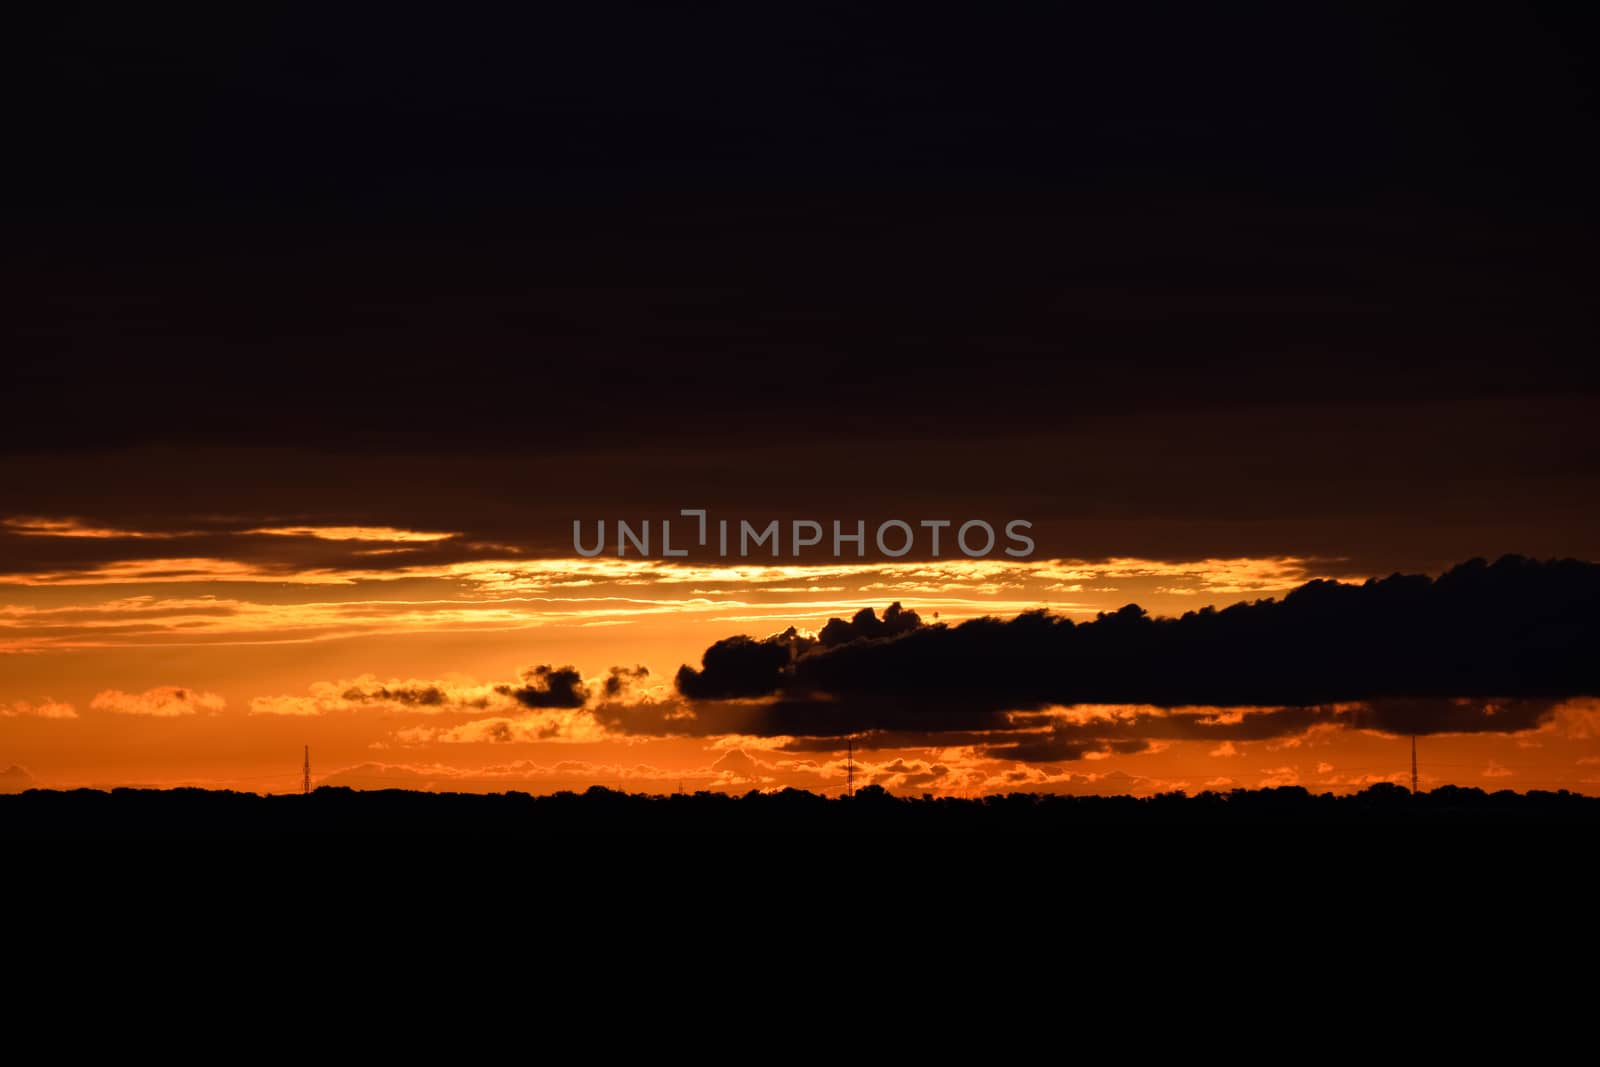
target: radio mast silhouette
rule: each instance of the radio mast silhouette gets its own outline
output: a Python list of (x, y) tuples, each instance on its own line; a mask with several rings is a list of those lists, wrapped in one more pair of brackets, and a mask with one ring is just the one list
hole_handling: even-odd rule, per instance
[(847, 738), (847, 794), (853, 798), (853, 738)]
[(305, 748), (303, 775), (303, 794), (308, 795), (311, 793), (311, 772), (309, 760), (309, 747), (308, 744)]
[(1418, 777), (1416, 747), (1416, 736), (1412, 734), (1411, 741), (1411, 792), (1415, 795), (1418, 791)]

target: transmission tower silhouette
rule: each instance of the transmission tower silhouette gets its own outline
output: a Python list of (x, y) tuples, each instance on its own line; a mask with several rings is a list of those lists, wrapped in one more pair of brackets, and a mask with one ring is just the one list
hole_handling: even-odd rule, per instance
[(308, 796), (311, 792), (311, 772), (309, 758), (309, 746), (307, 745), (305, 749), (303, 772), (303, 793)]
[(847, 738), (847, 794), (852, 797), (854, 792), (853, 787), (853, 738)]
[(1414, 795), (1418, 792), (1418, 777), (1416, 747), (1416, 736), (1412, 734), (1411, 741), (1411, 791)]

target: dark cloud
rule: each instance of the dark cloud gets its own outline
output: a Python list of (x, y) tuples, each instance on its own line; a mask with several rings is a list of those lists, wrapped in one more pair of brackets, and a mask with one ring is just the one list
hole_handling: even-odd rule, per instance
[[(1249, 710), (1235, 714), (1207, 712), (1140, 712), (1123, 717), (1054, 724), (1047, 729), (999, 739), (991, 736), (977, 747), (987, 757), (1033, 762), (1069, 761), (1100, 753), (1130, 754), (1146, 750), (1155, 741), (1253, 742), (1292, 737), (1318, 726), (1366, 730), (1399, 735), (1424, 735), (1444, 733), (1514, 733), (1534, 729), (1547, 722), (1560, 701), (1552, 699), (1487, 700), (1483, 699), (1407, 698), (1366, 701), (1348, 705)], [(820, 747), (837, 750), (838, 740)]]
[[(1005, 620), (982, 618), (953, 626), (896, 622), (899, 632), (888, 636), (871, 612), (829, 624), (835, 640), (810, 643), (790, 632), (770, 639), (730, 638), (709, 648), (700, 671), (684, 667), (678, 681), (687, 705), (652, 705), (648, 714), (610, 712), (610, 723), (624, 732), (735, 732), (795, 738), (787, 746), (798, 751), (836, 751), (846, 736), (859, 737), (864, 748), (974, 744), (993, 757), (1032, 761), (1070, 760), (1094, 753), (1135, 753), (1157, 740), (1257, 741), (1290, 736), (1321, 726), (1410, 734), (1526, 731), (1544, 723), (1562, 698), (1600, 694), (1600, 565), (1572, 560), (1542, 562), (1507, 556), (1493, 564), (1473, 559), (1436, 579), (1405, 574), (1352, 586), (1323, 580), (1309, 583), (1282, 598), (1189, 613), (1178, 619), (1153, 618), (1134, 605), (1081, 624), (1040, 610)], [(1142, 706), (1128, 715), (1068, 723), (1042, 713), (1045, 708), (1091, 704)], [(701, 694), (773, 699), (728, 703), (696, 699)]]
[(828, 621), (819, 634), (818, 643), (826, 649), (861, 639), (893, 636), (911, 631), (921, 625), (920, 617), (913, 611), (904, 610), (899, 602), (890, 605), (880, 621), (871, 607), (863, 608), (848, 622), (836, 618)]
[(703, 655), (700, 670), (684, 664), (677, 673), (675, 683), (679, 693), (694, 699), (723, 699), (762, 696), (776, 692), (783, 684), (794, 659), (816, 643), (791, 627), (782, 633), (760, 640), (741, 635), (715, 642)]
[(890, 641), (857, 642), (811, 652), (797, 658), (786, 688), (851, 701), (882, 695), (938, 708), (1016, 710), (1087, 703), (1230, 706), (1301, 706), (1410, 697), (1553, 698), (1600, 693), (1600, 566), (1575, 560), (1540, 562), (1508, 555), (1493, 565), (1474, 559), (1433, 580), (1423, 575), (1399, 575), (1358, 585), (1311, 581), (1282, 598), (1194, 612), (1177, 619), (1154, 619), (1134, 604), (1084, 623), (1040, 611), (1005, 621), (983, 618), (952, 627), (923, 626)]
[(694, 699), (723, 699), (765, 696), (779, 691), (792, 676), (792, 666), (798, 659), (815, 648), (833, 648), (859, 641), (908, 633), (921, 625), (918, 615), (895, 602), (885, 612), (881, 620), (871, 607), (861, 609), (851, 620), (829, 619), (816, 639), (807, 638), (792, 627), (782, 633), (758, 640), (743, 635), (720, 640), (705, 651), (700, 670), (684, 664), (676, 674), (675, 683), (679, 693)]
[(634, 684), (647, 678), (649, 674), (648, 669), (642, 665), (637, 665), (631, 668), (616, 666), (612, 667), (602, 686), (602, 693), (605, 698), (612, 699), (619, 697)]
[(1349, 714), (1349, 722), (1352, 727), (1396, 734), (1473, 733), (1516, 733), (1536, 728), (1548, 720), (1560, 700), (1548, 698), (1473, 699), (1386, 698), (1362, 703)]
[(393, 702), (408, 706), (429, 707), (441, 706), (450, 701), (448, 695), (439, 687), (430, 685), (423, 687), (393, 687), (381, 686), (370, 689), (352, 687), (341, 693), (341, 699), (351, 702)]
[(732, 734), (770, 735), (775, 732), (764, 727), (769, 715), (768, 705), (749, 701), (690, 700), (671, 698), (665, 700), (619, 701), (602, 701), (590, 709), (596, 721), (611, 732), (630, 735), (711, 737)]
[(511, 696), (528, 708), (580, 708), (589, 700), (589, 693), (576, 669), (570, 666), (555, 668), (548, 665), (541, 665), (523, 672), (524, 685), (520, 687), (505, 685), (496, 687), (496, 692)]
[[(602, 705), (595, 714), (608, 729), (629, 734), (707, 736), (734, 733), (762, 736), (789, 736), (780, 749), (800, 753), (843, 753), (848, 738), (857, 752), (919, 748), (973, 747), (985, 757), (1030, 762), (1072, 761), (1091, 755), (1138, 753), (1161, 741), (1260, 742), (1299, 736), (1314, 728), (1361, 729), (1391, 734), (1512, 733), (1538, 728), (1549, 720), (1560, 700), (1531, 698), (1514, 700), (1406, 698), (1303, 707), (1184, 710), (1136, 709), (1117, 715), (1068, 722), (1043, 712), (918, 715), (905, 705), (848, 704), (839, 702), (688, 702)], [(862, 727), (886, 721), (910, 724), (893, 728)]]

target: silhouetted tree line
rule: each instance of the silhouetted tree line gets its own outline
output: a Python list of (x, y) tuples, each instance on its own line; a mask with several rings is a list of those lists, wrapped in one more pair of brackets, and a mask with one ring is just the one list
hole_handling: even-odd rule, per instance
[(623, 793), (602, 787), (538, 796), (516, 791), (498, 794), (432, 793), (401, 790), (358, 791), (345, 787), (321, 787), (309, 795), (272, 795), (196, 789), (34, 790), (0, 797), (0, 838), (230, 837), (332, 835), (533, 837), (590, 832), (956, 831), (995, 832), (1047, 832), (1094, 826), (1274, 824), (1563, 824), (1600, 822), (1600, 799), (1566, 791), (1494, 792), (1451, 786), (1413, 795), (1403, 787), (1380, 783), (1354, 794), (1316, 794), (1297, 786), (1188, 795), (1177, 791), (1144, 797), (1015, 793), (978, 798), (898, 797), (877, 786), (864, 787), (853, 797), (829, 798), (796, 789), (736, 796), (712, 792), (665, 796)]

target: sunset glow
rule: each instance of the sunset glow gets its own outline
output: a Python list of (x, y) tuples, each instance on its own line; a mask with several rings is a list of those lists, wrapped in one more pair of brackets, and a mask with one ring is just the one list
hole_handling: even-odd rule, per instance
[[(775, 794), (728, 806), (759, 822), (767, 808), (878, 786), (902, 798), (1185, 793), (1194, 811), (1237, 789), (1416, 797), (1444, 786), (1600, 794), (1600, 346), (1594, 309), (1592, 33), (1552, 5), (1529, 10), (1172, 12), (881, 13), (864, 8), (779, 17), (757, 4), (676, 9), (626, 4), (461, 18), (447, 11), (185, 16), (74, 8), (28, 44), (39, 66), (18, 131), (0, 443), (0, 793), (177, 785), (265, 794), (370, 790)], [(97, 826), (84, 797), (2, 799), (30, 819), (52, 803)], [(225, 796), (204, 802), (327, 814), (314, 803)], [(501, 811), (563, 811), (568, 799), (501, 798)]]

